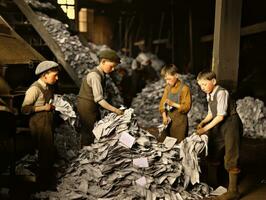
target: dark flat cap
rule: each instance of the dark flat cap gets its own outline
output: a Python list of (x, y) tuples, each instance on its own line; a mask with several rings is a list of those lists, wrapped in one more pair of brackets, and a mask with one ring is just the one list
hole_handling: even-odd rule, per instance
[(42, 61), (41, 64), (40, 62), (36, 68), (35, 73), (37, 75), (39, 75), (44, 72), (53, 68), (55, 68), (59, 66), (58, 63), (57, 63), (53, 61)]
[(107, 59), (111, 61), (116, 63), (120, 63), (120, 58), (114, 50), (108, 49), (106, 50), (104, 50), (100, 51), (99, 56), (100, 59)]

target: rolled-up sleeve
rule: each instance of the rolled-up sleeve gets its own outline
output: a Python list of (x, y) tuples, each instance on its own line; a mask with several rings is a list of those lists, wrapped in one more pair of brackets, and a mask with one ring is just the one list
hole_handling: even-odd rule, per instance
[(220, 115), (225, 116), (227, 114), (228, 102), (228, 98), (229, 96), (228, 91), (224, 90), (220, 90), (219, 92), (218, 90), (217, 97), (217, 115)]
[(92, 72), (87, 75), (87, 80), (88, 86), (89, 84), (92, 88), (92, 89), (94, 100), (96, 103), (104, 99), (103, 88), (102, 89), (101, 79), (100, 74), (99, 76), (96, 72)]
[(169, 92), (169, 86), (166, 86), (164, 90), (163, 96), (162, 97), (160, 101), (159, 109), (160, 113), (163, 113), (165, 111), (164, 108), (164, 104), (167, 98), (167, 96)]

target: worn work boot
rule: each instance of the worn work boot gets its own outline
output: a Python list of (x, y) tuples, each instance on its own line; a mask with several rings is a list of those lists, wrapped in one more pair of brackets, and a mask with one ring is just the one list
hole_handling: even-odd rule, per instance
[(215, 198), (217, 200), (239, 200), (240, 198), (240, 194), (238, 190), (237, 184), (237, 180), (238, 174), (236, 173), (229, 172), (229, 184), (228, 191), (225, 193)]

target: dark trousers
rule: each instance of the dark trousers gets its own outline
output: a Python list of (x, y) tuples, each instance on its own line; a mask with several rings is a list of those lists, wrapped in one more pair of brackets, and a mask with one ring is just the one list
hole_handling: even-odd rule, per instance
[(54, 131), (53, 122), (53, 113), (51, 112), (47, 112), (43, 112), (35, 113), (30, 119), (30, 124), (29, 124), (35, 147), (39, 152), (38, 151), (39, 169), (41, 174), (45, 173), (51, 170), (51, 169), (53, 165), (55, 156), (54, 140), (53, 129)]
[(209, 151), (209, 156), (210, 160), (217, 161), (220, 159), (221, 155), (224, 156), (224, 166), (227, 171), (234, 168), (238, 168), (239, 162), (239, 156), (240, 146), (243, 130), (242, 122), (237, 114), (230, 116), (228, 116), (222, 124), (218, 125), (209, 131), (208, 135), (209, 137), (209, 143), (208, 147)]

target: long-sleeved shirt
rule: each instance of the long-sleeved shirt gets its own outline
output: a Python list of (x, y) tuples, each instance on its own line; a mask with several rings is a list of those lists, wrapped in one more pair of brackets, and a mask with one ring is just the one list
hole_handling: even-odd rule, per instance
[[(179, 101), (180, 107), (178, 108), (178, 112), (183, 113), (188, 113), (191, 107), (191, 95), (189, 87), (185, 84), (184, 83), (181, 92)], [(179, 81), (177, 81), (175, 85), (172, 87), (169, 85), (168, 85), (165, 87), (163, 95), (161, 100), (160, 103), (159, 109), (160, 113), (163, 113), (164, 111), (164, 104), (166, 100), (168, 97), (169, 92), (173, 93), (177, 93), (179, 90), (179, 86), (180, 88), (181, 82)]]
[[(96, 102), (98, 102), (104, 99), (104, 95), (102, 83), (101, 82), (101, 78), (98, 73), (94, 72), (92, 72), (88, 74), (86, 78), (87, 82), (88, 85), (92, 88), (94, 100)], [(101, 74), (103, 77), (104, 75), (104, 73), (99, 66), (97, 68)]]

